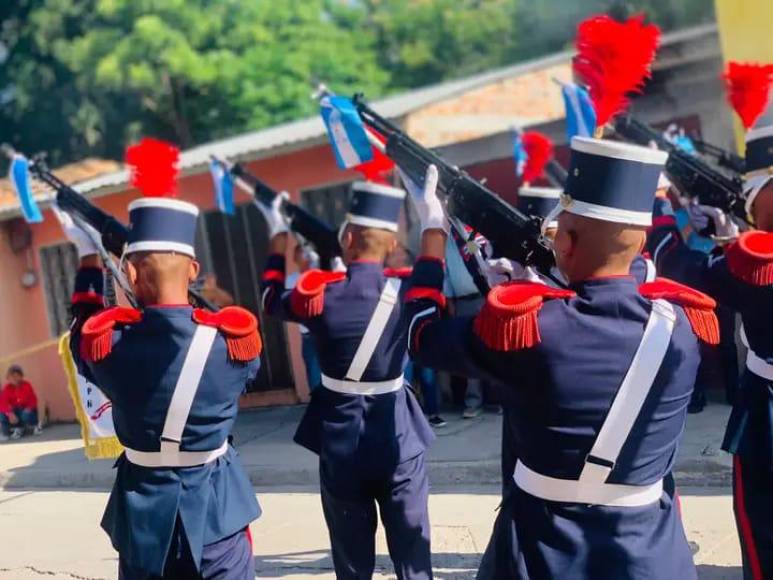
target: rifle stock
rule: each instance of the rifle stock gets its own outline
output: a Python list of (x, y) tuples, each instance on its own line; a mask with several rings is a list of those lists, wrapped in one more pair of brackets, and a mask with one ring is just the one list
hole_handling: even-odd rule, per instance
[(529, 217), (508, 204), (497, 195), (456, 167), (452, 166), (436, 154), (414, 141), (393, 124), (380, 116), (365, 103), (361, 95), (356, 95), (353, 100), (364, 123), (373, 130), (386, 138), (386, 153), (414, 183), (423, 186), (427, 167), (433, 163), (438, 169), (438, 191), (447, 197), (447, 208), (450, 214), (465, 223), (489, 240), (498, 254), (526, 265), (532, 265), (556, 283), (563, 284), (550, 273), (555, 262), (550, 244), (540, 233), (540, 219)]

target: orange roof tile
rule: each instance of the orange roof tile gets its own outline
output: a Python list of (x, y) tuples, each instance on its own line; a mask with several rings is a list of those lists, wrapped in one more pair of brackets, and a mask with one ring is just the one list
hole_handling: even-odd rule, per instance
[[(64, 182), (70, 185), (74, 185), (107, 174), (122, 170), (122, 164), (116, 161), (96, 158), (88, 158), (78, 162), (65, 165), (55, 169), (53, 173)], [(10, 210), (18, 207), (18, 200), (9, 179), (0, 179), (0, 212)], [(33, 194), (37, 200), (49, 196), (52, 192), (51, 188), (36, 179), (31, 179)]]

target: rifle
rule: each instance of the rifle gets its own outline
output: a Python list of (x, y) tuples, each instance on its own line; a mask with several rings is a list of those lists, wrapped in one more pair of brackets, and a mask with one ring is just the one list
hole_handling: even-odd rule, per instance
[[(336, 231), (328, 225), (297, 204), (286, 200), (282, 202), (281, 209), (292, 230), (313, 245), (320, 257), (322, 266), (329, 269), (334, 258), (341, 255), (341, 250)], [(270, 206), (278, 193), (252, 173), (247, 170), (239, 163), (229, 163), (213, 155), (212, 159), (232, 174), (237, 184), (244, 190), (266, 206)]]
[(540, 229), (541, 219), (527, 216), (511, 206), (465, 172), (451, 165), (431, 151), (414, 141), (393, 124), (380, 116), (366, 104), (362, 95), (355, 95), (353, 101), (365, 125), (386, 138), (385, 152), (415, 184), (423, 186), (427, 167), (434, 164), (439, 171), (438, 189), (446, 198), (448, 211), (451, 216), (467, 224), (490, 241), (498, 254), (526, 265), (532, 265), (557, 284), (564, 285), (550, 272), (555, 263), (550, 243), (542, 235)]
[(626, 139), (645, 146), (653, 142), (661, 149), (669, 153), (665, 166), (665, 170), (671, 180), (683, 194), (696, 199), (702, 204), (720, 208), (726, 213), (748, 222), (745, 207), (745, 199), (742, 192), (742, 183), (740, 178), (731, 179), (712, 167), (702, 159), (684, 151), (664, 138), (662, 134), (630, 115), (622, 115), (615, 120), (614, 129), (617, 134)]
[(694, 138), (692, 140), (694, 145), (702, 154), (712, 156), (720, 166), (728, 170), (741, 175), (745, 173), (745, 161), (743, 157), (714, 145), (708, 143), (700, 139)]
[[(48, 168), (42, 156), (38, 155), (30, 160), (29, 171), (35, 178), (51, 187), (56, 193), (56, 202), (60, 209), (72, 215), (74, 220), (84, 222), (92, 227), (100, 234), (103, 248), (120, 259), (122, 255), (128, 236), (128, 231), (125, 225), (87, 200), (84, 196), (55, 176)], [(189, 300), (195, 305), (216, 312), (216, 307), (193, 289), (188, 289)], [(18, 153), (8, 144), (1, 144), (0, 151), (11, 160)]]

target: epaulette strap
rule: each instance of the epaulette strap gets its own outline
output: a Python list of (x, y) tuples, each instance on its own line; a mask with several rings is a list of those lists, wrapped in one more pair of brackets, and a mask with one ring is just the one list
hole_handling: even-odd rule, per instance
[(247, 362), (256, 359), (262, 352), (262, 340), (258, 328), (257, 318), (249, 311), (240, 307), (230, 306), (215, 312), (198, 309), (193, 310), (193, 319), (196, 323), (217, 328), (225, 337), (229, 358), (234, 361)]
[(718, 344), (720, 339), (719, 324), (715, 313), (716, 303), (713, 298), (697, 290), (666, 278), (658, 278), (654, 281), (645, 283), (639, 286), (640, 295), (651, 300), (663, 299), (681, 306), (687, 317), (693, 331), (699, 339), (709, 344)]
[(576, 294), (569, 290), (557, 289), (540, 283), (518, 280), (497, 286), (489, 292), (486, 302), (474, 321), (473, 327), (476, 334), (488, 348), (498, 351), (512, 351), (530, 348), (540, 343), (541, 339), (539, 331), (537, 315), (546, 299), (563, 298), (571, 298)]
[(86, 320), (81, 330), (81, 356), (87, 361), (98, 362), (104, 359), (111, 353), (113, 344), (113, 331), (117, 324), (127, 325), (139, 322), (142, 318), (142, 312), (133, 308), (113, 307), (102, 311)]
[(383, 271), (385, 277), (391, 277), (403, 279), (410, 277), (413, 271), (413, 267), (403, 267), (401, 268), (385, 268)]
[(290, 296), (290, 308), (296, 316), (306, 319), (321, 315), (324, 307), (324, 291), (327, 284), (343, 281), (346, 277), (346, 272), (332, 272), (321, 270), (308, 270), (300, 276)]
[(741, 234), (737, 241), (727, 247), (725, 251), (728, 268), (732, 275), (742, 281), (755, 286), (765, 286), (773, 284), (773, 233), (754, 230)]

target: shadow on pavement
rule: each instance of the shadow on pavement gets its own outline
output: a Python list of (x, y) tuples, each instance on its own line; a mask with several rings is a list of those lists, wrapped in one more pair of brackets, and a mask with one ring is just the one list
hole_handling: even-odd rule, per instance
[(732, 566), (702, 565), (697, 566), (699, 580), (741, 580), (743, 577), (743, 572), (741, 567), (737, 566)]
[[(273, 555), (255, 555), (256, 573), (258, 578), (281, 578), (292, 575), (300, 575), (311, 577), (323, 575), (330, 575), (334, 573), (332, 560), (329, 550), (314, 550), (301, 552), (289, 552)], [(434, 576), (439, 580), (469, 580), (475, 577), (482, 554), (473, 554), (432, 553), (432, 559)], [(375, 572), (387, 575), (394, 575), (391, 562), (388, 556), (378, 555), (376, 559)]]

